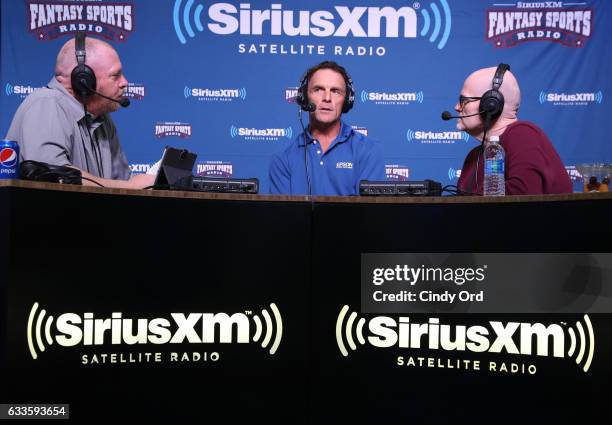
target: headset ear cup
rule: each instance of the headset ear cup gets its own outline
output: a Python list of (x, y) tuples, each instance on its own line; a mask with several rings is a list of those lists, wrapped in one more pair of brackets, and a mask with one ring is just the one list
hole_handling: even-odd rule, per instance
[(504, 106), (504, 98), (502, 94), (497, 90), (489, 90), (483, 94), (480, 102), (479, 109), (481, 111), (492, 119), (497, 119), (501, 114), (503, 110)]
[(352, 83), (352, 81), (349, 76), (349, 80), (346, 85), (346, 93), (345, 100), (343, 106), (342, 112), (345, 113), (349, 112), (353, 107), (354, 106), (355, 96), (355, 92)]
[(82, 97), (86, 97), (92, 90), (96, 90), (97, 86), (97, 80), (94, 72), (89, 66), (85, 65), (77, 65), (73, 70), (71, 74), (71, 84), (74, 92), (78, 94)]

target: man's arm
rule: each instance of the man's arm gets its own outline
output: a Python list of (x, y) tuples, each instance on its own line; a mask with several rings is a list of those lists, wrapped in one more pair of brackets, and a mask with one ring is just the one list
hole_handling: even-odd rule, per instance
[(355, 193), (359, 195), (359, 184), (361, 180), (380, 181), (386, 180), (386, 174), (382, 147), (382, 143), (368, 139), (364, 142), (367, 147), (359, 158), (358, 167), (358, 176), (355, 188)]
[(68, 120), (64, 112), (52, 98), (41, 98), (29, 105), (26, 110), (22, 111), (20, 119), (13, 119), (6, 138), (18, 141), (20, 148), (20, 157), (24, 160), (34, 160), (60, 166), (71, 164), (71, 159), (69, 154), (72, 150), (73, 141), (69, 130), (64, 125)]
[(269, 167), (269, 181), (270, 187), (269, 192), (272, 194), (282, 194), (291, 195), (291, 189), (290, 182), (291, 174), (284, 152), (277, 154), (273, 157)]
[(107, 179), (95, 176), (85, 171), (79, 169), (83, 177), (99, 183), (97, 184), (84, 178), (81, 183), (85, 186), (100, 186), (112, 188), (137, 189), (142, 189), (146, 187), (153, 186), (156, 177), (155, 175), (141, 174), (133, 175), (127, 180), (119, 180)]

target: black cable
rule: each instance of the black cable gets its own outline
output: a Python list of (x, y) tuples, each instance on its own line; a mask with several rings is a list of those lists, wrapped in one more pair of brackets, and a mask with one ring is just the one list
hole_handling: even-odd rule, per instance
[[(101, 163), (102, 163), (101, 153), (97, 139), (94, 143), (94, 140), (92, 134), (90, 130), (89, 121), (89, 117), (87, 111), (86, 103), (83, 104), (85, 116), (85, 121), (88, 134), (93, 151), (96, 162), (97, 169), (100, 177), (104, 178), (104, 174)], [(87, 155), (86, 151), (84, 152), (88, 169), (87, 171), (91, 173), (89, 168), (89, 164), (87, 159)]]
[(308, 144), (307, 140), (305, 127), (303, 122), (302, 111), (301, 107), (298, 106), (298, 116), (301, 127), (303, 132), (304, 146), (304, 155), (305, 169), (308, 188), (308, 196), (312, 196), (312, 189), (311, 184), (308, 167), (308, 163), (307, 148)]
[(94, 180), (86, 177), (81, 176), (82, 181), (83, 180), (86, 180), (91, 182), (99, 186), (100, 187), (105, 187), (105, 186)]

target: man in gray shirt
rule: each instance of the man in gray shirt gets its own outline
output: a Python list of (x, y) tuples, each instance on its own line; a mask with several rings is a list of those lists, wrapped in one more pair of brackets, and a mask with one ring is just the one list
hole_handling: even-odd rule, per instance
[[(106, 187), (131, 188), (143, 188), (153, 184), (155, 175), (131, 175), (127, 160), (120, 145), (116, 128), (109, 114), (120, 108), (118, 103), (93, 93), (86, 101), (88, 115), (84, 115), (83, 98), (72, 88), (71, 73), (77, 64), (74, 38), (64, 44), (57, 57), (55, 75), (46, 87), (35, 91), (28, 96), (16, 111), (5, 139), (18, 141), (21, 160), (33, 160), (56, 165), (67, 165), (80, 169), (84, 177), (91, 179)], [(129, 83), (122, 72), (122, 66), (118, 55), (112, 46), (100, 40), (87, 38), (85, 42), (86, 59), (85, 64), (92, 68), (96, 76), (97, 86), (92, 89), (105, 96), (119, 101)], [(83, 185), (93, 185), (88, 181), (83, 179)]]

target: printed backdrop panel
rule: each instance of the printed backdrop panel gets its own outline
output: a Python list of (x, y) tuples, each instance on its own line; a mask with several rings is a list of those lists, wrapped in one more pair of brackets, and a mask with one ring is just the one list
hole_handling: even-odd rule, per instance
[(612, 149), (601, 122), (611, 113), (607, 98), (611, 87), (612, 60), (605, 47), (612, 39), (608, 33), (611, 4), (600, 0), (577, 2), (513, 2), (432, 0), (414, 1), (335, 1), (312, 0), (308, 2), (168, 0), (77, 1), (19, 0), (1, 2), (1, 61), (0, 132), (6, 134), (14, 111), (29, 92), (45, 85), (52, 76), (56, 53), (78, 29), (113, 43), (121, 57), (133, 106), (113, 114), (133, 172), (145, 172), (161, 155), (164, 145), (188, 148), (199, 155), (196, 171), (213, 176), (259, 177), (264, 194), (268, 189), (268, 165), (272, 154), (284, 148), (301, 130), (292, 98), (305, 69), (323, 60), (334, 60), (347, 68), (355, 82), (356, 106), (344, 119), (384, 145), (388, 177), (396, 180), (433, 178), (446, 184), (456, 184), (466, 154), (478, 142), (455, 129), (455, 123), (440, 120), (441, 110), (452, 110), (465, 77), (475, 69), (509, 62), (523, 89), (520, 118), (536, 122), (549, 134), (579, 191), (581, 178), (574, 165), (587, 162), (612, 162)]

